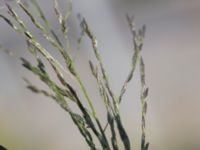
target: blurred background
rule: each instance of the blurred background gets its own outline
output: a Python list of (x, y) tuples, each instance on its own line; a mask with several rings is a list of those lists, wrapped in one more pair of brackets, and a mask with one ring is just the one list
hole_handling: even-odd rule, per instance
[[(105, 121), (106, 117), (104, 110), (103, 103), (99, 97), (97, 86), (95, 81), (92, 77), (88, 65), (88, 59), (94, 60), (94, 57), (89, 40), (84, 38), (81, 49), (77, 52), (77, 40), (80, 34), (79, 22), (76, 17), (78, 13), (85, 17), (90, 25), (98, 40), (100, 52), (102, 55), (105, 67), (108, 73), (111, 84), (115, 94), (118, 95), (122, 85), (130, 69), (131, 59), (133, 52), (132, 39), (125, 16), (125, 13), (134, 14), (137, 28), (140, 28), (144, 23), (147, 27), (146, 36), (142, 53), (146, 67), (146, 76), (147, 84), (150, 89), (148, 98), (147, 129), (147, 138), (150, 143), (150, 150), (200, 150), (200, 94), (199, 90), (200, 80), (200, 4), (199, 0), (109, 0), (73, 0), (73, 10), (69, 25), (70, 40), (73, 48), (72, 55), (75, 59), (76, 65), (87, 88), (100, 117)], [(7, 49), (12, 50), (13, 55), (11, 56), (1, 50), (0, 53), (0, 144), (12, 150), (87, 150), (88, 147), (69, 117), (55, 102), (41, 95), (34, 94), (27, 89), (22, 77), (26, 77), (39, 87), (45, 87), (38, 79), (21, 66), (20, 57), (25, 57), (34, 62), (34, 60), (26, 50), (26, 44), (23, 38), (12, 30), (6, 23), (1, 20), (0, 25), (0, 41)], [(129, 134), (134, 150), (139, 149), (141, 132), (140, 133), (141, 113), (139, 96), (140, 88), (140, 81), (138, 67), (133, 80), (129, 85), (120, 109), (125, 126)], [(53, 0), (47, 0), (45, 1), (39, 1), (47, 17), (56, 31), (60, 30), (53, 10)], [(18, 7), (15, 2), (8, 2), (16, 9), (30, 29), (35, 33), (40, 33), (33, 26), (25, 15)], [(61, 58), (57, 52), (47, 44), (45, 40), (41, 38), (40, 40), (49, 51), (58, 59), (62, 62)], [(64, 0), (59, 0), (64, 13), (66, 10), (67, 2)], [(1, 0), (1, 7), (0, 12), (5, 14), (4, 1)]]

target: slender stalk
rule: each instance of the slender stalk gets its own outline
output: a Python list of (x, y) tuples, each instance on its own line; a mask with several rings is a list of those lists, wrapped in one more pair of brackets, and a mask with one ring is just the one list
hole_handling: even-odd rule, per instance
[(146, 138), (145, 131), (146, 123), (145, 119), (147, 111), (147, 104), (146, 99), (148, 95), (148, 88), (146, 87), (145, 78), (145, 68), (144, 64), (143, 59), (144, 58), (140, 57), (140, 69), (141, 85), (141, 95), (140, 93), (141, 97), (140, 95), (141, 102), (141, 106), (142, 120), (141, 129), (142, 133), (141, 140), (141, 150), (148, 150), (149, 144), (150, 143), (146, 142)]
[(118, 105), (115, 97), (113, 92), (112, 92), (108, 78), (105, 70), (103, 65), (101, 55), (100, 55), (98, 50), (96, 37), (94, 36), (89, 27), (85, 19), (83, 19), (81, 23), (82, 27), (84, 31), (91, 41), (94, 53), (97, 60), (100, 66), (101, 72), (102, 73), (105, 85), (106, 89), (107, 87), (108, 92), (112, 99), (114, 107), (115, 107), (115, 111), (119, 112), (117, 111), (120, 111), (118, 109)]
[[(70, 57), (64, 49), (58, 43), (48, 36), (48, 34), (45, 30), (37, 21), (26, 8), (20, 1), (16, 1), (19, 5), (25, 12), (30, 18), (36, 27), (41, 30), (43, 34), (46, 38), (53, 46), (59, 50), (64, 58), (70, 72), (75, 78), (78, 82), (80, 86), (80, 87), (86, 98), (90, 108), (92, 110), (92, 114), (95, 120), (102, 135), (96, 134), (98, 137), (100, 142), (104, 148), (109, 149), (109, 144), (105, 135), (101, 124), (98, 119), (94, 108), (91, 101), (83, 84), (78, 73), (76, 72), (72, 61)], [(11, 7), (7, 4), (7, 6), (12, 17), (18, 22), (21, 27), (23, 31), (25, 36), (28, 38), (30, 43), (35, 46), (37, 50), (43, 54), (43, 56), (47, 58), (47, 59), (50, 63), (57, 74), (58, 77), (63, 84), (64, 79), (62, 74), (61, 73), (58, 69), (57, 65), (61, 66), (59, 64), (59, 63), (55, 61), (51, 55), (39, 44), (31, 33), (26, 27), (22, 20), (20, 18)], [(16, 26), (11, 26), (14, 27)]]
[[(24, 79), (27, 84), (27, 88), (33, 92), (39, 94), (41, 94), (52, 99), (65, 111), (69, 114), (73, 122), (77, 127), (79, 131), (84, 138), (91, 150), (98, 150), (93, 139), (93, 138), (97, 138), (98, 142), (100, 143), (103, 150), (120, 150), (117, 139), (116, 132), (118, 131), (121, 140), (125, 150), (131, 150), (131, 144), (127, 133), (123, 125), (119, 107), (122, 101), (128, 85), (132, 79), (136, 68), (138, 64), (140, 69), (141, 87), (140, 97), (141, 107), (141, 150), (148, 150), (149, 144), (146, 140), (146, 119), (148, 88), (146, 87), (145, 76), (145, 68), (141, 52), (143, 46), (145, 31), (145, 25), (138, 31), (136, 31), (133, 19), (134, 18), (127, 15), (127, 19), (133, 38), (134, 52), (132, 58), (132, 62), (130, 71), (122, 86), (118, 97), (117, 98), (112, 90), (99, 50), (96, 37), (92, 32), (84, 18), (81, 21), (81, 27), (82, 29), (81, 36), (78, 42), (78, 48), (80, 48), (80, 44), (83, 37), (85, 35), (90, 39), (95, 58), (96, 58), (98, 64), (96, 67), (90, 60), (89, 63), (92, 74), (96, 80), (100, 94), (105, 106), (107, 114), (107, 122), (106, 127), (103, 128), (101, 122), (98, 117), (85, 85), (80, 76), (75, 65), (75, 63), (70, 54), (71, 49), (68, 34), (68, 25), (67, 23), (72, 10), (72, 0), (70, 0), (68, 9), (65, 16), (61, 12), (58, 1), (54, 0), (54, 11), (60, 25), (61, 33), (63, 37), (57, 36), (57, 34), (51, 27), (44, 14), (42, 9), (36, 0), (30, 0), (43, 21), (44, 25), (40, 23), (29, 7), (19, 0), (16, 0), (16, 2), (29, 18), (35, 27), (41, 32), (43, 37), (60, 53), (65, 62), (66, 67), (64, 68), (47, 50), (27, 27), (12, 7), (7, 2), (6, 4), (8, 12), (14, 21), (9, 19), (0, 13), (0, 18), (2, 19), (17, 32), (24, 36), (28, 46), (28, 50), (34, 57), (37, 62), (37, 65), (32, 65), (28, 60), (21, 58), (23, 66), (37, 76), (48, 87), (51, 92), (38, 88), (25, 78)], [(65, 75), (77, 83), (89, 106), (89, 111), (87, 108), (79, 97), (79, 94), (69, 82), (65, 79), (64, 75)], [(47, 72), (45, 66), (40, 58), (43, 57), (51, 66), (61, 85), (57, 84), (54, 80), (51, 79), (51, 75)], [(68, 100), (72, 102), (78, 107), (79, 111), (78, 113), (73, 111), (68, 104)], [(107, 137), (106, 132), (108, 126), (110, 129), (111, 137)], [(64, 38), (64, 43), (62, 42), (61, 38)], [(37, 55), (38, 53), (42, 55)]]
[[(74, 100), (78, 100), (73, 98), (75, 97), (77, 98), (75, 94), (74, 93), (70, 93), (71, 91), (66, 92), (66, 90), (62, 90), (56, 83), (51, 80), (49, 76), (45, 70), (43, 63), (41, 61), (37, 61), (39, 62), (38, 67), (35, 67), (31, 65), (28, 61), (22, 58), (23, 66), (39, 77), (40, 77), (41, 81), (43, 81), (55, 94), (55, 96), (52, 95), (43, 90), (41, 90), (36, 87), (28, 82), (28, 88), (37, 93), (41, 93), (55, 100), (60, 106), (63, 109), (70, 114), (71, 117), (73, 121), (79, 129), (80, 133), (81, 133), (92, 150), (96, 150), (95, 145), (93, 142), (92, 136), (88, 130), (85, 125), (84, 120), (81, 116), (73, 112), (66, 101), (64, 97), (66, 96), (70, 99)], [(88, 115), (85, 110), (85, 108), (81, 107), (84, 112), (83, 111), (84, 116)], [(90, 124), (92, 127), (92, 122), (87, 122), (88, 120), (85, 121)], [(27, 83), (27, 80), (26, 81)], [(89, 117), (88, 118), (89, 120)]]
[(71, 48), (68, 36), (68, 32), (69, 28), (66, 24), (67, 24), (72, 11), (72, 1), (70, 0), (68, 3), (67, 11), (65, 16), (63, 16), (60, 10), (59, 5), (57, 0), (54, 0), (54, 11), (57, 17), (61, 28), (61, 32), (64, 34), (62, 34), (64, 37), (65, 43), (67, 50), (71, 50)]
[(139, 61), (140, 53), (142, 49), (144, 37), (145, 32), (145, 28), (147, 27), (143, 26), (143, 27), (139, 32), (138, 34), (137, 34), (134, 22), (134, 20), (133, 15), (131, 18), (128, 14), (127, 17), (126, 15), (127, 21), (129, 25), (130, 30), (132, 34), (132, 38), (134, 47), (134, 53), (132, 57), (132, 62), (131, 69), (121, 89), (120, 95), (119, 95), (118, 99), (118, 103), (121, 103), (123, 96), (125, 93), (129, 82), (132, 80), (134, 72), (136, 68), (137, 64)]
[(46, 38), (53, 46), (59, 50), (64, 58), (70, 72), (74, 75), (80, 86), (80, 87), (84, 94), (86, 98), (91, 109), (92, 113), (95, 119), (97, 117), (96, 114), (95, 110), (90, 99), (84, 86), (81, 80), (79, 75), (78, 74), (75, 70), (72, 60), (68, 53), (58, 44), (54, 40), (49, 37), (47, 32), (46, 31), (31, 14), (21, 3), (19, 3), (20, 5), (27, 14), (31, 19), (34, 24), (41, 30), (43, 34)]
[(37, 1), (38, 0), (30, 0), (30, 1), (32, 4), (36, 9), (39, 14), (40, 18), (41, 18), (45, 25), (45, 28), (49, 31), (51, 31), (49, 32), (53, 35), (54, 39), (58, 42), (56, 43), (60, 43), (58, 44), (63, 47), (62, 43), (57, 35), (50, 25), (43, 12), (40, 6)]
[(111, 138), (112, 144), (112, 146), (114, 150), (118, 150), (119, 149), (118, 146), (116, 136), (114, 122), (114, 118), (113, 114), (115, 114), (115, 113), (110, 103), (110, 101), (106, 92), (106, 90), (103, 85), (103, 84), (100, 79), (99, 75), (98, 71), (99, 73), (97, 66), (95, 70), (93, 63), (90, 61), (89, 60), (90, 67), (92, 74), (95, 78), (97, 82), (98, 88), (99, 86), (99, 91), (100, 95), (104, 102), (105, 108), (106, 106), (107, 113), (107, 117), (108, 123), (104, 129), (103, 132), (104, 133), (107, 127), (108, 124), (110, 127), (111, 132), (112, 136)]
[(117, 125), (120, 136), (121, 139), (124, 145), (124, 147), (126, 150), (130, 150), (131, 146), (130, 145), (130, 141), (127, 133), (124, 127), (123, 126), (120, 115), (118, 103), (111, 89), (108, 78), (106, 74), (106, 72), (103, 66), (102, 60), (98, 50), (97, 43), (97, 41), (95, 37), (91, 31), (85, 19), (83, 19), (81, 23), (82, 25), (83, 30), (89, 38), (91, 41), (94, 53), (95, 53), (95, 56), (100, 66), (102, 75), (103, 75), (104, 82), (109, 94), (112, 99), (115, 114), (114, 115), (115, 121)]

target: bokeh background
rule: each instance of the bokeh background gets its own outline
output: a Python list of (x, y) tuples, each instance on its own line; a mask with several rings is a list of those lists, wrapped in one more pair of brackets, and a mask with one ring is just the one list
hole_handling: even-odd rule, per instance
[[(79, 51), (76, 50), (76, 45), (80, 32), (79, 23), (76, 16), (79, 13), (86, 18), (97, 38), (102, 56), (115, 94), (118, 94), (123, 83), (130, 69), (131, 59), (133, 51), (130, 32), (125, 17), (125, 13), (134, 14), (137, 28), (145, 24), (147, 28), (146, 36), (142, 54), (145, 62), (147, 83), (150, 89), (148, 100), (147, 129), (147, 138), (150, 142), (150, 150), (200, 150), (200, 91), (199, 93), (200, 78), (200, 0), (194, 0), (105, 0), (73, 0), (73, 12), (69, 23), (70, 29), (70, 39), (73, 48), (72, 55), (75, 58), (76, 64), (85, 83), (100, 117), (105, 121), (105, 114), (102, 101), (99, 98), (97, 86), (89, 71), (88, 60), (94, 57), (89, 40), (85, 38)], [(20, 35), (16, 33), (1, 20), (0, 25), (0, 41), (7, 49), (12, 50), (13, 55), (11, 56), (1, 50), (0, 53), (0, 144), (12, 150), (87, 150), (88, 148), (83, 139), (67, 114), (54, 102), (41, 95), (37, 95), (32, 93), (26, 89), (26, 85), (22, 79), (23, 75), (39, 86), (46, 88), (38, 79), (29, 72), (22, 68), (19, 58), (24, 57), (34, 61), (30, 55), (26, 50), (26, 44), (24, 40)], [(132, 145), (139, 150), (141, 114), (139, 97), (140, 85), (138, 68), (130, 85), (129, 83), (128, 89), (121, 107), (122, 118), (130, 136)], [(55, 30), (59, 30), (58, 24), (53, 11), (53, 0), (44, 0), (39, 2), (44, 10), (47, 17), (50, 21)], [(38, 33), (26, 16), (22, 13), (14, 2), (9, 2), (20, 14), (33, 32)], [(41, 41), (58, 60), (62, 59), (41, 37)], [(63, 0), (59, 0), (65, 12), (67, 2)], [(6, 13), (3, 2), (1, 0), (1, 6), (0, 13)]]

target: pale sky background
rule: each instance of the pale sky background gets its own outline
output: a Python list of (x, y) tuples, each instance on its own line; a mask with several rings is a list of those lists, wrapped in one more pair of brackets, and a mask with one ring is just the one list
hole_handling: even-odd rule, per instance
[[(135, 14), (135, 21), (139, 29), (144, 23), (147, 27), (145, 42), (142, 53), (146, 66), (146, 77), (147, 83), (150, 89), (148, 100), (147, 129), (147, 138), (150, 142), (150, 150), (200, 150), (200, 91), (199, 93), (200, 78), (200, 0), (194, 0), (112, 0), (73, 0), (73, 13), (70, 24), (70, 34), (73, 47), (75, 50), (76, 39), (79, 37), (80, 31), (76, 16), (79, 12), (86, 18), (97, 38), (99, 46), (114, 92), (118, 95), (120, 89), (130, 69), (131, 58), (133, 51), (131, 40), (131, 35), (125, 17), (126, 13)], [(13, 50), (14, 57), (9, 56), (1, 51), (0, 52), (0, 144), (11, 150), (87, 150), (88, 148), (83, 139), (67, 114), (54, 102), (41, 95), (36, 95), (27, 90), (21, 76), (26, 77), (39, 86), (43, 86), (39, 80), (30, 73), (21, 67), (20, 56), (32, 59), (26, 48), (24, 40), (1, 20), (0, 25), (0, 42), (9, 49)], [(140, 108), (139, 93), (140, 89), (138, 69), (133, 80), (129, 85), (121, 107), (121, 111), (124, 123), (127, 129), (134, 147), (139, 150), (140, 126)], [(88, 88), (91, 98), (94, 99), (95, 106), (101, 118), (105, 119), (103, 104), (99, 98), (98, 91), (95, 80), (91, 77), (87, 61), (94, 56), (88, 39), (86, 37), (76, 58), (76, 63), (84, 82)], [(52, 23), (54, 28), (58, 29), (55, 17), (52, 11), (52, 0), (42, 0), (41, 6)], [(22, 14), (23, 18), (33, 32), (35, 29), (27, 18)], [(58, 59), (60, 59), (59, 55), (50, 49), (51, 53), (55, 54)], [(67, 1), (60, 0), (63, 7)], [(5, 13), (5, 9), (1, 9), (0, 12)], [(73, 57), (76, 52), (72, 52)], [(18, 9), (13, 2), (11, 3)], [(46, 42), (41, 39), (41, 42)]]

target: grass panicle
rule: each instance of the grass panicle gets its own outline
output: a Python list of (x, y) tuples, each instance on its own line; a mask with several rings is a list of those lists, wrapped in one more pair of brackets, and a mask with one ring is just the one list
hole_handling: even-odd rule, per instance
[(96, 38), (92, 32), (91, 31), (85, 19), (83, 18), (82, 22), (81, 22), (83, 30), (89, 38), (91, 41), (94, 53), (97, 60), (101, 69), (101, 71), (103, 78), (105, 86), (112, 100), (114, 108), (113, 107), (114, 112), (114, 116), (117, 126), (120, 136), (126, 150), (130, 150), (130, 141), (124, 127), (123, 128), (122, 122), (120, 116), (119, 108), (118, 103), (110, 86), (108, 78), (106, 72), (104, 68), (100, 54), (98, 50), (98, 47)]
[[(7, 17), (3, 14), (0, 14), (0, 18), (4, 20), (8, 25), (25, 38), (27, 45), (27, 50), (32, 54), (38, 65), (34, 65), (25, 58), (21, 58), (22, 64), (25, 68), (38, 77), (48, 88), (48, 90), (41, 89), (33, 84), (27, 79), (23, 78), (27, 85), (28, 89), (35, 93), (43, 95), (55, 101), (63, 110), (67, 112), (85, 140), (91, 150), (97, 150), (98, 148), (95, 139), (97, 139), (100, 144), (102, 150), (120, 150), (119, 142), (122, 142), (125, 150), (129, 150), (133, 149), (131, 146), (127, 131), (123, 123), (123, 118), (121, 118), (120, 109), (120, 105), (122, 101), (128, 85), (132, 79), (137, 65), (140, 69), (141, 85), (141, 91), (140, 95), (142, 119), (141, 130), (141, 150), (148, 150), (149, 144), (146, 140), (146, 136), (145, 132), (146, 122), (147, 103), (146, 99), (148, 95), (148, 88), (146, 87), (145, 76), (145, 68), (141, 52), (143, 45), (146, 27), (144, 26), (138, 32), (135, 28), (133, 17), (127, 16), (127, 20), (133, 39), (133, 46), (134, 52), (133, 52), (131, 68), (129, 73), (122, 87), (118, 97), (116, 97), (113, 91), (100, 54), (98, 47), (97, 39), (88, 24), (86, 20), (79, 15), (81, 30), (81, 36), (77, 44), (78, 49), (80, 49), (80, 45), (84, 37), (87, 36), (91, 42), (92, 49), (97, 62), (95, 65), (91, 60), (89, 63), (91, 74), (96, 81), (100, 96), (104, 104), (107, 115), (107, 123), (105, 127), (102, 126), (102, 122), (97, 114), (95, 107), (93, 106), (93, 102), (88, 93), (87, 88), (84, 84), (75, 65), (74, 60), (71, 56), (70, 52), (72, 51), (70, 44), (68, 32), (69, 28), (68, 24), (70, 16), (72, 12), (72, 1), (70, 0), (68, 4), (68, 8), (64, 16), (61, 10), (58, 1), (54, 0), (54, 12), (60, 26), (61, 36), (52, 28), (37, 0), (30, 0), (30, 2), (25, 3), (19, 0), (16, 0), (16, 4), (20, 7), (41, 34), (45, 40), (51, 44), (53, 48), (59, 52), (65, 62), (65, 66), (61, 65), (61, 63), (53, 57), (53, 56), (34, 35), (28, 28), (16, 11), (7, 3), (5, 4), (8, 11), (9, 17)], [(46, 70), (45, 65), (42, 58), (49, 63), (58, 79), (60, 85), (52, 79), (52, 75)], [(68, 82), (65, 78), (69, 78), (79, 85), (80, 90), (84, 96), (83, 98), (79, 98), (80, 93), (75, 89), (73, 85)], [(76, 105), (79, 109), (79, 113), (75, 112), (69, 105), (70, 101)], [(109, 126), (111, 137), (109, 137), (106, 133)], [(85, 106), (84, 99), (87, 101), (89, 109)], [(33, 13), (37, 11), (38, 17)], [(116, 138), (119, 133), (120, 139)]]

